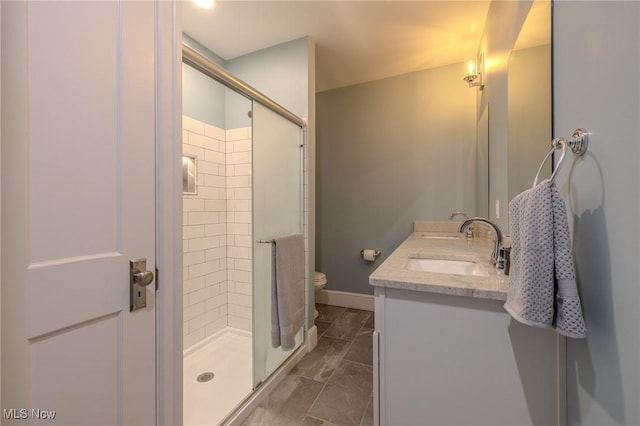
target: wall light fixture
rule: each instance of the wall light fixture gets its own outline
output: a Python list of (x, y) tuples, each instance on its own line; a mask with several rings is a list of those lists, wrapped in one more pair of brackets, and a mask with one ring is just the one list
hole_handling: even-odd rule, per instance
[(463, 79), (469, 84), (469, 87), (479, 87), (481, 91), (484, 87), (484, 77), (485, 71), (484, 66), (485, 60), (483, 51), (479, 56), (477, 60), (471, 60), (465, 61), (464, 66), (464, 75)]

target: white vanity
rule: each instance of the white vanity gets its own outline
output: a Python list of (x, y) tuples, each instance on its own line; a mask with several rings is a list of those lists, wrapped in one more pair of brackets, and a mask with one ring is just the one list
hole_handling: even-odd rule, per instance
[[(444, 425), (488, 425), (492, 426), (559, 425), (565, 424), (563, 379), (564, 375), (564, 339), (551, 330), (528, 327), (514, 321), (503, 308), (508, 279), (488, 262), (494, 246), (492, 242), (477, 237), (471, 240), (456, 232), (457, 223), (418, 222), (413, 233), (400, 245), (370, 277), (370, 283), (375, 289), (374, 376), (374, 424), (394, 426)], [(441, 260), (456, 261), (454, 274)], [(436, 261), (421, 261), (415, 259), (431, 259)]]

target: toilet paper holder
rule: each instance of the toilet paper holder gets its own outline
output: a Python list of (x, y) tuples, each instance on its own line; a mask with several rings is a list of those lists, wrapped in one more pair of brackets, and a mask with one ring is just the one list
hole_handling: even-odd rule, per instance
[[(381, 251), (377, 250), (363, 249), (360, 252), (360, 254), (363, 259), (363, 260), (372, 262), (376, 260), (381, 255)], [(372, 254), (373, 258), (372, 259), (367, 257), (365, 257), (365, 251), (370, 252), (367, 254)]]

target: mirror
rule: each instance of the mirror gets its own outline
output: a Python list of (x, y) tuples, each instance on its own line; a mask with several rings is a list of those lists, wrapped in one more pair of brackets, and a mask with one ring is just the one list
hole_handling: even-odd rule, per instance
[[(549, 0), (535, 0), (531, 7), (509, 58), (507, 74), (508, 82), (508, 115), (507, 120), (508, 130), (507, 159), (508, 163), (507, 170), (508, 200), (531, 187), (540, 164), (549, 150), (552, 138), (552, 115), (551, 16), (551, 5)], [(551, 170), (550, 162), (546, 162), (540, 180), (550, 176)]]
[[(480, 204), (485, 201), (489, 211), (486, 217), (500, 226), (505, 234), (509, 234), (508, 204), (513, 197), (531, 187), (540, 164), (549, 150), (552, 137), (551, 46), (551, 0), (535, 0), (518, 2), (492, 2), (485, 26), (485, 32), (480, 48), (487, 58), (485, 87), (479, 94), (477, 132), (485, 133), (482, 123), (484, 109), (489, 107), (489, 148), (486, 156), (489, 160), (488, 200), (482, 191), (478, 191), (478, 214), (485, 214), (484, 205)], [(550, 166), (546, 166), (543, 178), (549, 176)]]
[(489, 106), (487, 103), (484, 108), (477, 123), (476, 164), (476, 216), (489, 217), (489, 127)]

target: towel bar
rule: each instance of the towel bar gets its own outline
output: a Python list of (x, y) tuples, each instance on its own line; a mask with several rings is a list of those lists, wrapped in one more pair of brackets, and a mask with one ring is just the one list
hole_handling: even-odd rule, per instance
[(533, 187), (537, 186), (540, 174), (548, 158), (554, 153), (556, 149), (562, 148), (560, 157), (550, 179), (553, 181), (563, 164), (566, 153), (567, 145), (571, 148), (572, 152), (577, 156), (582, 156), (587, 151), (589, 134), (583, 127), (575, 130), (571, 137), (568, 140), (563, 138), (554, 138), (551, 144), (553, 146), (544, 158), (537, 172), (534, 180)]

